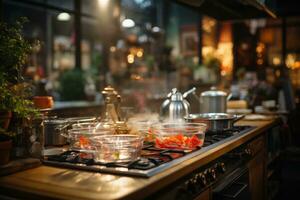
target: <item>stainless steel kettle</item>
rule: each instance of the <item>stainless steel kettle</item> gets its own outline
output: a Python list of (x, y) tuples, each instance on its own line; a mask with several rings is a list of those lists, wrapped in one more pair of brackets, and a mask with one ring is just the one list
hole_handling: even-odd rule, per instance
[(166, 121), (164, 120), (171, 121), (177, 121), (184, 120), (184, 117), (189, 115), (190, 110), (190, 106), (189, 102), (185, 99), (188, 95), (194, 92), (195, 92), (196, 88), (193, 88), (182, 95), (177, 89), (178, 88), (173, 88), (171, 93), (169, 93), (167, 97), (168, 97), (162, 104), (160, 108), (160, 121)]

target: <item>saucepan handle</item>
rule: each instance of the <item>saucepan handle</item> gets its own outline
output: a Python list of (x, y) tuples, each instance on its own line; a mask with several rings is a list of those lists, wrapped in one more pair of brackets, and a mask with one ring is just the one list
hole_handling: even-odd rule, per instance
[(235, 117), (233, 121), (234, 122), (238, 121), (245, 117), (245, 115), (235, 115)]
[(67, 128), (71, 125), (67, 124), (64, 124), (66, 125), (62, 125), (55, 128), (55, 131), (64, 137), (68, 138), (69, 136), (66, 132)]

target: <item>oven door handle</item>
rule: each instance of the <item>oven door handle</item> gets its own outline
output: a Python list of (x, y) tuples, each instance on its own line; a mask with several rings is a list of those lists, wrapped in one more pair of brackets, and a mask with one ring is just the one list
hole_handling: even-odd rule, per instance
[(239, 187), (235, 193), (233, 194), (221, 194), (221, 196), (226, 197), (231, 199), (235, 199), (241, 192), (247, 188), (248, 184), (245, 183), (235, 182), (231, 185), (239, 185)]

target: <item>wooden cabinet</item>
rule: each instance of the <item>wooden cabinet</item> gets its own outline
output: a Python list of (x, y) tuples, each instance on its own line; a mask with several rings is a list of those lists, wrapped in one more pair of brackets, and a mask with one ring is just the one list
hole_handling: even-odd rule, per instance
[(257, 154), (254, 159), (249, 162), (249, 182), (250, 186), (251, 198), (253, 200), (262, 200), (264, 199), (265, 181), (264, 175), (265, 177), (264, 168), (264, 152), (261, 152)]
[(210, 200), (211, 198), (210, 197), (211, 191), (210, 187), (209, 189), (207, 189), (204, 191), (198, 196), (193, 200)]
[(251, 195), (251, 199), (254, 200), (263, 200), (265, 196), (265, 151), (264, 138), (262, 135), (261, 137), (257, 139), (250, 144), (250, 149), (254, 156), (252, 160), (248, 163), (249, 173), (249, 182)]

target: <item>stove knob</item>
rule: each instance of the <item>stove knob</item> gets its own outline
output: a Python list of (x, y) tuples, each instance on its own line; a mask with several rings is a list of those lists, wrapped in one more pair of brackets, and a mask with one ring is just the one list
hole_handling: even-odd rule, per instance
[(226, 171), (226, 168), (224, 163), (222, 161), (220, 164), (219, 162), (217, 168), (218, 172), (223, 173), (227, 172)]
[(196, 175), (196, 180), (197, 184), (201, 187), (205, 187), (207, 185), (207, 181), (205, 175), (201, 172)]
[(198, 173), (196, 178), (198, 185), (199, 183), (201, 187), (205, 187), (207, 184), (207, 180), (204, 174), (203, 173), (199, 173), (199, 175)]
[(216, 173), (214, 168), (210, 168), (208, 171), (208, 175), (211, 181), (215, 181), (216, 179)]
[(249, 156), (253, 155), (252, 154), (252, 152), (251, 148), (246, 148), (245, 150), (245, 154)]

